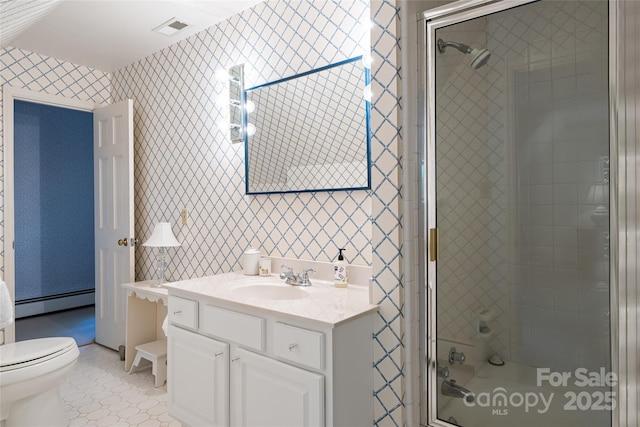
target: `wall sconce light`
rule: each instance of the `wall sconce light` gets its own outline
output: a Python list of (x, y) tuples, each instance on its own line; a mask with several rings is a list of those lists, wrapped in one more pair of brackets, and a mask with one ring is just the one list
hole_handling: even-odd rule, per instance
[(244, 141), (244, 115), (242, 109), (243, 101), (244, 79), (243, 64), (232, 67), (229, 71), (230, 79), (228, 80), (229, 84), (230, 124), (230, 138), (232, 143), (238, 143)]
[(228, 126), (224, 123), (224, 128), (229, 128), (231, 143), (239, 143), (244, 141), (245, 134), (249, 136), (255, 134), (256, 130), (255, 125), (246, 122), (246, 114), (252, 113), (255, 109), (255, 103), (244, 100), (244, 65), (240, 64), (233, 67), (228, 70), (221, 69), (216, 72), (216, 77), (220, 80), (228, 83), (229, 93), (229, 97), (225, 98), (230, 108), (229, 122)]
[(241, 64), (230, 68), (228, 71), (223, 69), (216, 71), (216, 77), (223, 82), (227, 82), (229, 91), (228, 103), (229, 107), (229, 126), (230, 138), (232, 143), (238, 143), (244, 141), (244, 131), (245, 127), (244, 122), (243, 100), (244, 80), (244, 66)]
[[(159, 282), (160, 284), (165, 282), (165, 271), (167, 264), (165, 257), (165, 247), (178, 247), (182, 245), (180, 243), (176, 238), (172, 231), (170, 223), (165, 222), (161, 222), (156, 224), (152, 234), (147, 241), (143, 243), (143, 246), (152, 247), (159, 247), (159, 252), (156, 258), (157, 270), (159, 277)], [(155, 287), (160, 287), (160, 285), (151, 285)]]

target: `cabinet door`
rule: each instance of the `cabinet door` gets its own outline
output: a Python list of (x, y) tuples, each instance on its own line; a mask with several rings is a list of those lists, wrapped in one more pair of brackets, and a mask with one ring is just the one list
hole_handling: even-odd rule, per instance
[(232, 377), (231, 382), (231, 405), (232, 425), (240, 427), (324, 427), (324, 379), (322, 375), (304, 370), (242, 349), (232, 349), (231, 364)]
[(168, 339), (168, 376), (167, 383), (169, 403), (169, 414), (183, 423), (194, 426), (229, 426), (229, 345), (225, 343), (184, 330), (170, 325)]

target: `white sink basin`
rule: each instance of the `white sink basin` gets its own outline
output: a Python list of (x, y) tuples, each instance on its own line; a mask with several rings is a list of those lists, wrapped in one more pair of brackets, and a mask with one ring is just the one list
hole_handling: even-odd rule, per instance
[(253, 298), (269, 300), (291, 300), (309, 298), (310, 294), (302, 288), (284, 284), (254, 284), (252, 285), (239, 285), (232, 288), (231, 293), (235, 296), (241, 298)]

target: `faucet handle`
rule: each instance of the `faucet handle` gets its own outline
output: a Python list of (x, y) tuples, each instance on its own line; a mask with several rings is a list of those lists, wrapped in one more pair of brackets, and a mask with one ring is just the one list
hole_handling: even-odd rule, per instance
[(287, 269), (287, 271), (286, 272), (282, 271), (279, 275), (280, 280), (281, 279), (285, 279), (289, 277), (293, 276), (293, 269), (290, 267), (285, 265), (281, 265), (282, 270), (283, 269)]
[(443, 378), (443, 379), (447, 379), (449, 377), (450, 373), (448, 367), (437, 367), (437, 376)]
[(463, 364), (466, 358), (465, 354), (462, 352), (457, 352), (455, 347), (451, 347), (449, 354), (449, 364), (453, 365), (455, 361), (456, 362), (460, 363), (458, 364)]
[(311, 285), (308, 275), (309, 272), (316, 272), (315, 270), (310, 268), (311, 269), (303, 269), (301, 279), (300, 277), (299, 284), (303, 286), (307, 286)]

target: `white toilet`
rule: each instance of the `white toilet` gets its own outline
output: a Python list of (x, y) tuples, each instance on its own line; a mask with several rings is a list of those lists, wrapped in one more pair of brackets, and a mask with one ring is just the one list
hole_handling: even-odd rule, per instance
[(61, 382), (73, 368), (79, 356), (79, 352), (75, 339), (67, 337), (53, 337), (16, 342), (0, 346), (0, 420), (3, 427), (22, 426), (67, 426), (69, 422), (59, 392)]

